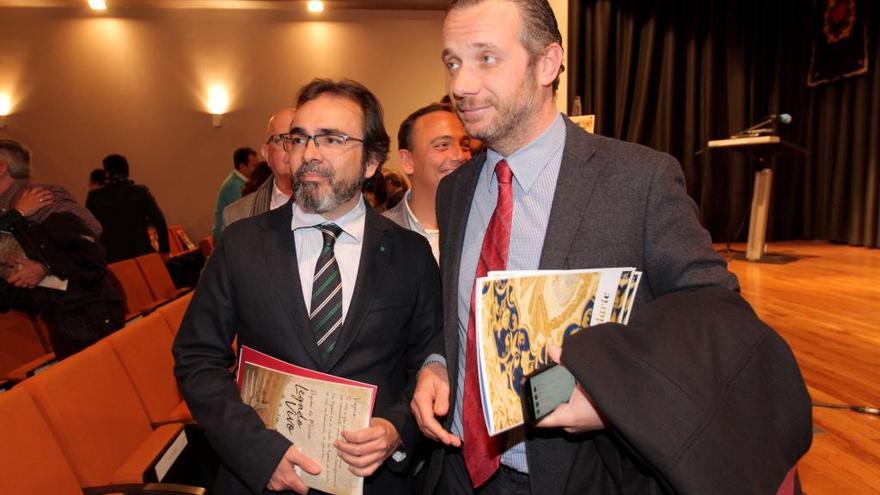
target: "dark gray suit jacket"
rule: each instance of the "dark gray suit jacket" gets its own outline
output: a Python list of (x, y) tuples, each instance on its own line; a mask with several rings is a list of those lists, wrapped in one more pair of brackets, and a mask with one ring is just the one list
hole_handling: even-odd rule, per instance
[[(182, 393), (196, 420), (205, 428), (207, 437), (223, 461), (215, 494), (262, 494), (274, 470), (290, 443), (278, 432), (266, 429), (252, 408), (243, 404), (229, 370), (236, 361), (230, 347), (236, 335), (239, 343), (297, 365), (378, 386), (374, 416), (388, 419), (397, 429), (408, 453), (418, 445), (421, 436), (409, 409), (416, 374), (427, 355), (442, 350), (439, 274), (428, 244), (420, 235), (401, 228), (367, 207), (362, 253), (353, 297), (334, 351), (326, 363), (320, 358), (303, 297), (291, 224), (291, 203), (284, 207), (237, 222), (228, 227), (214, 250), (190, 304), (174, 345), (175, 372)], [(365, 482), (365, 493), (406, 493), (402, 464), (390, 460)]]
[[(745, 363), (755, 350), (753, 333), (712, 342), (713, 336), (730, 328), (748, 327), (770, 335), (735, 291), (739, 285), (722, 258), (713, 251), (709, 234), (699, 224), (696, 206), (685, 191), (682, 170), (674, 158), (641, 146), (588, 134), (567, 119), (566, 143), (540, 262), (540, 269), (569, 269), (632, 266), (644, 272), (633, 311), (634, 319), (663, 294), (685, 294), (647, 323), (605, 331), (599, 326), (571, 337), (563, 360), (573, 368), (581, 364), (576, 375), (607, 416), (610, 426), (603, 432), (572, 436), (557, 430), (526, 429), (527, 447), (532, 493), (700, 493), (663, 470), (671, 465), (688, 472), (683, 476), (707, 477), (726, 470), (731, 480), (756, 462), (712, 463), (715, 472), (693, 472), (673, 462), (716, 408), (739, 368), (718, 363)], [(799, 372), (789, 349), (782, 343), (750, 372), (749, 380), (781, 380), (780, 389), (792, 392), (784, 397), (769, 397), (766, 388), (737, 387), (736, 391), (747, 405), (767, 400), (776, 416), (752, 418), (735, 431), (715, 429), (705, 433), (717, 441), (702, 443), (716, 448), (720, 440), (730, 441), (731, 451), (737, 453), (737, 438), (751, 434), (748, 428), (766, 431), (763, 420), (785, 425), (769, 443), (779, 448), (771, 452), (738, 451), (773, 466), (763, 477), (741, 476), (741, 485), (717, 486), (712, 493), (765, 493), (753, 489), (781, 483), (788, 469), (809, 445), (809, 404)], [(480, 155), (440, 182), (437, 209), (441, 235), (440, 261), (444, 291), (444, 335), (452, 399), (458, 379), (458, 306), (456, 300), (462, 247), (471, 201), (485, 157)], [(740, 300), (739, 323), (729, 327), (717, 319), (706, 325), (708, 315), (687, 301), (705, 304), (718, 299)], [(596, 362), (571, 350), (586, 337), (600, 355), (604, 345), (616, 348), (615, 356), (636, 356), (616, 368), (592, 366)], [(693, 332), (668, 332), (670, 325), (663, 326), (662, 314), (687, 314)], [(430, 493), (442, 476), (443, 450), (434, 453), (425, 479)], [(653, 392), (659, 377), (667, 376), (672, 388), (684, 392), (670, 397), (675, 403), (659, 401)], [(688, 458), (730, 459), (711, 449), (688, 452)], [(654, 348), (661, 348), (665, 359), (652, 361)], [(625, 436), (622, 431), (635, 431), (644, 437)], [(682, 376), (701, 377), (687, 382)], [(655, 429), (638, 428), (640, 422)], [(703, 423), (683, 424), (686, 419)], [(671, 351), (679, 359), (667, 359)]]

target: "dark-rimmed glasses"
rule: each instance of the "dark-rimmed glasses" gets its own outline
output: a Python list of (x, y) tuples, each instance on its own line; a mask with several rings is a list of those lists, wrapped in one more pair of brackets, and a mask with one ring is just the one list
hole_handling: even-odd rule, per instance
[(281, 135), (280, 135), (283, 147), (285, 151), (300, 151), (305, 149), (309, 140), (313, 140), (316, 147), (326, 151), (339, 151), (345, 149), (350, 142), (364, 143), (363, 139), (356, 138), (340, 133), (325, 133), (313, 135), (309, 135), (304, 133), (295, 132)]

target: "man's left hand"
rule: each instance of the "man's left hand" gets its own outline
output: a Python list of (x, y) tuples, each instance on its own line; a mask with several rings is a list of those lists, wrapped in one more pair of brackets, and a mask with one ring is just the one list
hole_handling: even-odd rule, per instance
[(16, 287), (30, 289), (36, 287), (39, 283), (48, 273), (45, 267), (42, 263), (22, 257), (14, 256), (9, 258), (10, 262), (21, 266), (22, 267), (12, 274), (7, 279), (8, 283)]
[[(592, 400), (580, 384), (576, 384), (569, 401), (559, 406), (551, 413), (538, 422), (535, 426), (547, 428), (562, 428), (569, 433), (579, 433), (597, 430), (605, 428), (605, 422), (598, 412)], [(548, 345), (548, 354), (554, 362), (561, 364), (561, 347)]]
[(355, 475), (365, 477), (374, 473), (389, 456), (399, 447), (401, 442), (397, 430), (388, 420), (381, 418), (372, 418), (369, 427), (355, 431), (342, 431), (341, 435), (344, 440), (337, 440), (334, 444), (340, 457), (350, 466), (349, 470)]

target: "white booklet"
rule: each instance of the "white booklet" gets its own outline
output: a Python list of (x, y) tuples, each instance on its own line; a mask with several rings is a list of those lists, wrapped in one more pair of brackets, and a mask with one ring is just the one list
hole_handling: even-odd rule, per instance
[[(21, 266), (10, 259), (14, 257), (26, 258), (25, 252), (21, 246), (11, 233), (0, 230), (0, 278), (6, 279), (9, 276), (19, 270)], [(66, 291), (68, 286), (68, 281), (53, 275), (46, 275), (37, 285), (40, 287), (62, 291)]]
[(492, 272), (476, 281), (475, 302), (477, 353), (482, 405), (489, 435), (495, 435), (523, 424), (522, 387), (524, 377), (551, 364), (545, 348), (549, 342), (560, 346), (565, 336), (605, 322), (627, 323), (642, 273), (631, 267), (583, 270), (548, 270)]
[(341, 430), (358, 430), (368, 427), (373, 409), (377, 386), (322, 373), (285, 362), (243, 345), (240, 352), (237, 381), (243, 401), (255, 410), (266, 426), (282, 434), (307, 456), (322, 466), (319, 475), (311, 475), (298, 469), (298, 473), (309, 487), (337, 495), (360, 495), (363, 490), (363, 479), (350, 472), (347, 465), (338, 455), (333, 443), (340, 437)]

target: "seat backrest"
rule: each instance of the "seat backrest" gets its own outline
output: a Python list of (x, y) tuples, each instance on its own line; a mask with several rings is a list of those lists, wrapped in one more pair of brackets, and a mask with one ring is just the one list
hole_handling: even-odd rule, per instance
[(46, 354), (47, 352), (29, 316), (23, 312), (15, 311), (0, 313), (0, 379), (4, 378), (9, 371)]
[(143, 318), (135, 321), (111, 335), (107, 338), (126, 371), (152, 423), (167, 421), (169, 412), (180, 404), (182, 399), (179, 393), (173, 371), (174, 362), (171, 350), (173, 338), (164, 317), (155, 312)]
[(32, 399), (23, 387), (15, 387), (10, 391), (0, 394), (0, 438), (3, 444), (0, 453), (0, 494), (38, 494), (81, 495), (80, 485), (53, 433)]
[(134, 259), (142, 275), (148, 286), (154, 300), (161, 300), (172, 297), (177, 290), (165, 264), (161, 256), (157, 253), (145, 254)]
[(214, 242), (213, 237), (208, 236), (200, 240), (199, 245), (201, 252), (206, 259), (210, 256), (213, 250), (214, 246)]
[(18, 386), (26, 388), (47, 420), (81, 485), (94, 486), (110, 483), (112, 474), (152, 432), (150, 421), (123, 367), (108, 341), (104, 339), (24, 382)]
[(184, 317), (189, 304), (192, 298), (193, 292), (190, 292), (158, 308), (156, 312), (163, 316), (173, 336), (177, 334)]
[(126, 303), (126, 313), (131, 314), (140, 312), (151, 305), (155, 300), (136, 262), (131, 259), (111, 263), (108, 266), (122, 287)]

